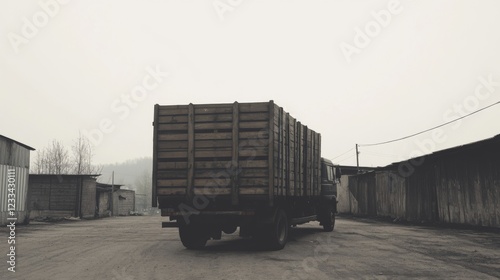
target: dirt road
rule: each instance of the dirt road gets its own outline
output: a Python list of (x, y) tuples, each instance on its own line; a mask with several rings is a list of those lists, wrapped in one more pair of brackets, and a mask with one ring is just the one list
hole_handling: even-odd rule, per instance
[[(290, 240), (283, 251), (261, 251), (251, 239), (241, 239), (236, 234), (223, 236), (222, 241), (209, 241), (205, 250), (197, 251), (186, 250), (179, 241), (177, 229), (162, 229), (160, 224), (163, 217), (120, 217), (86, 221), (79, 221), (50, 224), (32, 224), (28, 226), (18, 226), (16, 230), (17, 250), (16, 273), (9, 272), (4, 260), (0, 279), (122, 279), (126, 280), (145, 279), (342, 279), (385, 279), (428, 278), (495, 279), (500, 277), (500, 234), (463, 230), (397, 225), (366, 220), (338, 219), (335, 232), (325, 234), (315, 222), (294, 228), (291, 233)], [(3, 252), (7, 251), (7, 231), (4, 227), (1, 231), (4, 241), (1, 246)]]

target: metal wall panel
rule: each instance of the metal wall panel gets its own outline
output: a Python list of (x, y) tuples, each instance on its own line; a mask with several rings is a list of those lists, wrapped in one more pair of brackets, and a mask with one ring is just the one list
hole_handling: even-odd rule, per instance
[(5, 165), (16, 166), (25, 168), (29, 168), (30, 150), (20, 145), (13, 141), (0, 137), (0, 164)]
[(9, 170), (14, 170), (15, 176), (15, 210), (17, 219), (17, 223), (23, 223), (27, 216), (26, 206), (27, 198), (28, 182), (29, 172), (28, 168), (15, 167), (6, 165), (0, 165), (0, 216), (1, 220), (0, 221), (1, 225), (7, 224), (7, 218), (11, 217), (8, 210), (8, 196), (9, 192), (8, 187), (8, 178)]

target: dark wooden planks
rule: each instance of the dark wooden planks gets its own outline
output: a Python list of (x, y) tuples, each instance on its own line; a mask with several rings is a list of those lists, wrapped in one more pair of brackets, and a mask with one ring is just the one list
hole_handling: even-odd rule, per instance
[(201, 194), (227, 195), (235, 206), (242, 195), (267, 195), (271, 204), (276, 196), (291, 196), (318, 195), (320, 182), (320, 136), (303, 125), (271, 101), (262, 103), (244, 103), (170, 106), (158, 106), (155, 116), (155, 184), (158, 195), (186, 195), (190, 197)]

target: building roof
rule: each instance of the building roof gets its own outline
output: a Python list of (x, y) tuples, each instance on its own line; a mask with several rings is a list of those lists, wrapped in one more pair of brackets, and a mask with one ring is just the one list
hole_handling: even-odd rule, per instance
[[(358, 173), (358, 167), (356, 166), (339, 165), (335, 165), (340, 168), (341, 174), (342, 175), (354, 175)], [(375, 170), (377, 168), (372, 167), (368, 167), (360, 166), (359, 169), (360, 172), (363, 173)]]
[(106, 192), (107, 191), (109, 192), (113, 186), (115, 191), (120, 189), (123, 185), (121, 184), (109, 184), (97, 182), (96, 185), (97, 190), (100, 191)]
[(27, 145), (15, 140), (0, 134), (0, 138), (3, 138), (7, 140), (7, 141), (11, 141), (27, 149), (34, 151), (35, 149)]
[(489, 138), (457, 146), (445, 149), (428, 154), (406, 160), (392, 163), (384, 167), (380, 167), (376, 169), (390, 169), (395, 167), (402, 163), (410, 161), (418, 161), (424, 158), (431, 159), (436, 159), (441, 157), (459, 153), (469, 151), (475, 149), (482, 148), (490, 145), (494, 145), (496, 147), (500, 148), (500, 134), (496, 135), (496, 136)]

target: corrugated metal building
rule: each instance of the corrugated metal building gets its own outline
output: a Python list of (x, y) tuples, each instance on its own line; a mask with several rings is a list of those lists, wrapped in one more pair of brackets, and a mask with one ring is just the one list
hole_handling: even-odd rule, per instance
[[(16, 223), (27, 223), (29, 220), (26, 201), (28, 188), (28, 179), (30, 159), (30, 152), (35, 149), (7, 137), (0, 135), (0, 220), (0, 224), (4, 225), (10, 222), (9, 218), (17, 218)], [(15, 197), (15, 205), (7, 199)], [(9, 182), (15, 184), (9, 186)], [(13, 208), (15, 209), (13, 212), (9, 211)]]
[(500, 134), (492, 138), (440, 151), (420, 157), (392, 164), (372, 172), (349, 177), (348, 187), (349, 195), (344, 197), (350, 200), (342, 203), (350, 206), (349, 212), (355, 214), (392, 217), (412, 221), (419, 221), (438, 222), (495, 227), (500, 227)]
[(82, 175), (39, 174), (31, 174), (29, 178), (28, 207), (30, 211), (30, 218), (43, 217), (68, 217), (93, 218), (96, 213), (96, 179), (99, 175), (94, 174)]

